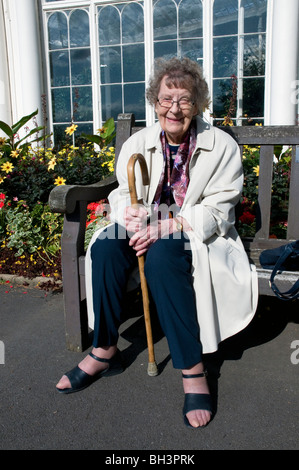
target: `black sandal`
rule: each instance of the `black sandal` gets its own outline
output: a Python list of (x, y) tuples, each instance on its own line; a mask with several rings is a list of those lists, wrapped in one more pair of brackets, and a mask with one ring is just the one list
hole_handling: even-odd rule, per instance
[(96, 374), (90, 375), (85, 372), (77, 366), (65, 374), (68, 378), (71, 384), (71, 388), (58, 389), (60, 388), (56, 387), (58, 392), (66, 394), (77, 392), (83, 390), (96, 381), (100, 378), (106, 376), (106, 377), (116, 375), (122, 373), (124, 369), (121, 361), (120, 352), (119, 351), (110, 359), (106, 359), (100, 358), (96, 356), (90, 352), (89, 355), (97, 361), (107, 363), (108, 367)]
[[(194, 429), (198, 429), (190, 425), (188, 418), (186, 416), (188, 412), (195, 410), (204, 410), (209, 411), (212, 416), (213, 412), (212, 403), (210, 394), (185, 393), (185, 400), (184, 404), (183, 411), (184, 422), (186, 426)], [(182, 374), (182, 377), (187, 379), (192, 378), (207, 377), (207, 370), (202, 373), (196, 374)], [(205, 427), (204, 425), (199, 427)]]

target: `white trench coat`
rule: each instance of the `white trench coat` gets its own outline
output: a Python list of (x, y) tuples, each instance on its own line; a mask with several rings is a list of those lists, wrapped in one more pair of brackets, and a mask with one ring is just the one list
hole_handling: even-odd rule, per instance
[[(204, 122), (201, 118), (197, 117), (197, 146), (190, 160), (189, 171), (190, 180), (183, 205), (177, 213), (188, 221), (192, 228), (188, 233), (192, 252), (194, 286), (201, 340), (204, 353), (211, 353), (217, 350), (220, 342), (245, 328), (250, 322), (256, 310), (258, 295), (257, 273), (254, 265), (250, 265), (241, 241), (234, 226), (235, 217), (234, 208), (240, 197), (243, 185), (243, 175), (242, 164), (238, 145), (228, 134)], [(136, 133), (125, 142), (119, 156), (116, 172), (119, 185), (108, 197), (111, 208), (111, 221), (124, 225), (123, 215), (125, 206), (131, 205), (127, 179), (127, 163), (132, 153), (140, 153), (145, 156), (150, 178), (150, 186), (143, 186), (139, 164), (135, 166), (137, 198), (142, 199), (150, 215), (152, 208), (152, 203), (163, 168), (163, 156), (160, 139), (161, 126), (157, 123)], [(90, 287), (90, 276), (91, 270), (90, 249), (86, 257), (86, 280), (89, 326), (93, 328), (93, 316)], [(94, 239), (98, 236), (96, 231)]]

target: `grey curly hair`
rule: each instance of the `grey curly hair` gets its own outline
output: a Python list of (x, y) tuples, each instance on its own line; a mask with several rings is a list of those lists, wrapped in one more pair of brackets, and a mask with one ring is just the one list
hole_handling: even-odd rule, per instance
[(185, 88), (192, 91), (192, 97), (197, 107), (198, 112), (203, 110), (209, 107), (210, 102), (208, 86), (203, 76), (201, 67), (195, 62), (185, 57), (180, 59), (175, 57), (169, 60), (161, 59), (156, 59), (154, 66), (154, 72), (149, 81), (149, 85), (146, 92), (146, 97), (149, 103), (154, 106), (157, 101), (161, 83), (163, 77), (167, 76), (166, 85), (170, 87), (176, 87)]

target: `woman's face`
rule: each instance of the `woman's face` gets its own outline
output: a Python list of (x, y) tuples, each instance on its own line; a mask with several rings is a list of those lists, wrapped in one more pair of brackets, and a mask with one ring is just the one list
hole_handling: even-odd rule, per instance
[[(197, 109), (195, 105), (193, 105), (187, 109), (181, 109), (178, 103), (183, 98), (192, 102), (192, 94), (190, 90), (182, 88), (174, 88), (176, 87), (169, 88), (165, 83), (167, 76), (162, 79), (158, 96), (158, 101), (155, 108), (161, 127), (165, 131), (169, 144), (180, 144), (182, 141), (189, 127), (193, 117), (197, 114)], [(163, 107), (159, 103), (162, 99), (173, 100), (174, 102), (170, 108)]]

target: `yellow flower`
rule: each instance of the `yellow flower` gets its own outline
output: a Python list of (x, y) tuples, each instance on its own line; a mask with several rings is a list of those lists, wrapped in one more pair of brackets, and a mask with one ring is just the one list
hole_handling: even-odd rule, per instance
[(6, 138), (2, 137), (0, 137), (0, 145), (4, 145), (6, 141)]
[(52, 170), (51, 169), (53, 170), (56, 164), (56, 158), (54, 157), (49, 161), (48, 166), (48, 170)]
[(105, 161), (107, 162), (103, 162), (101, 166), (103, 167), (106, 166), (108, 167), (109, 172), (113, 173), (114, 171), (114, 162), (112, 161)]
[(64, 185), (66, 181), (63, 177), (57, 177), (54, 182), (55, 185)]
[(14, 158), (17, 158), (19, 154), (19, 151), (17, 150), (13, 150), (12, 152), (11, 150), (10, 156)]
[(11, 162), (6, 162), (2, 164), (1, 169), (1, 170), (7, 172), (5, 173), (10, 173), (13, 169), (14, 167)]
[(66, 128), (65, 130), (66, 134), (67, 134), (71, 136), (76, 130), (78, 126), (74, 124), (70, 125), (72, 126)]
[(233, 122), (229, 116), (225, 116), (224, 118), (223, 125), (226, 126), (233, 126)]
[(5, 178), (6, 177), (0, 177), (0, 184), (2, 184), (4, 182)]
[(259, 165), (258, 165), (254, 167), (253, 166), (253, 171), (258, 177), (259, 175)]

